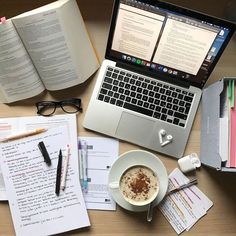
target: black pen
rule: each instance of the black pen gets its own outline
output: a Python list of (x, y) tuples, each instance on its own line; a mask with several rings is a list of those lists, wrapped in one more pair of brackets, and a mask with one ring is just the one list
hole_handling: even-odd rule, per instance
[(62, 153), (60, 148), (58, 159), (57, 171), (56, 180), (56, 187), (55, 192), (57, 196), (59, 196), (60, 190), (61, 178), (62, 162)]
[(42, 154), (44, 158), (44, 160), (47, 164), (49, 167), (51, 164), (51, 160), (48, 153), (46, 148), (42, 140), (41, 142), (39, 142), (38, 146), (40, 151), (41, 151)]

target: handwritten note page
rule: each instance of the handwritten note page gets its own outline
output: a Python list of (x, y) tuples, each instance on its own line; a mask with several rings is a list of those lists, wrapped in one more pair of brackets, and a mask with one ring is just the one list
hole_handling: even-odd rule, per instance
[[(208, 210), (212, 207), (213, 203), (197, 186), (191, 186), (191, 187), (181, 190), (175, 193), (169, 195), (160, 203), (159, 208), (160, 210), (178, 234), (179, 234), (186, 230), (188, 231), (200, 218), (206, 214)], [(169, 185), (168, 190), (183, 185), (189, 181), (187, 177), (177, 168), (169, 175)]]
[[(12, 134), (23, 132), (27, 130), (31, 130), (35, 129), (39, 127), (46, 128), (51, 128), (61, 126), (67, 126), (67, 127), (69, 134), (71, 150), (73, 153), (77, 153), (77, 136), (76, 115), (74, 114), (65, 114), (61, 115), (57, 115), (49, 117), (37, 116), (18, 117), (8, 118), (0, 118), (0, 139)], [(0, 200), (7, 200), (5, 186), (2, 175), (1, 170), (1, 165), (0, 168)]]
[[(90, 226), (90, 224), (79, 183), (78, 164), (78, 157), (77, 153), (72, 152), (70, 158), (65, 191), (60, 191), (59, 197), (55, 193), (56, 172), (59, 150), (62, 149), (64, 155), (66, 146), (69, 142), (68, 131), (67, 127), (61, 126), (62, 127), (53, 128), (44, 133), (10, 142), (1, 144), (0, 148), (1, 164), (3, 175), (6, 186), (7, 194), (13, 219), (16, 235), (32, 235), (37, 236), (54, 234), (82, 227)], [(47, 166), (37, 145), (40, 141), (44, 142), (51, 158), (52, 166)]]
[(88, 156), (88, 191), (83, 193), (87, 209), (108, 210), (116, 210), (116, 204), (110, 195), (108, 191), (108, 174), (110, 169), (112, 165), (118, 157), (119, 153), (119, 144), (118, 140), (110, 138), (90, 137), (79, 137), (79, 140), (84, 140), (87, 142)]

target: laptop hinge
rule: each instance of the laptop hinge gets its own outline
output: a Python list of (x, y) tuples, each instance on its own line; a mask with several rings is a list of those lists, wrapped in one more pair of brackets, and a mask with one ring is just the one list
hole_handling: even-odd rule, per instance
[(179, 78), (174, 77), (168, 74), (168, 76), (164, 77), (164, 76), (157, 72), (155, 72), (144, 70), (146, 71), (142, 70), (141, 69), (131, 65), (126, 64), (121, 62), (117, 62), (116, 65), (116, 66), (121, 68), (124, 69), (140, 74), (160, 80), (164, 82), (168, 82), (176, 85), (179, 86), (183, 87), (188, 88), (190, 87), (190, 83), (182, 80)]

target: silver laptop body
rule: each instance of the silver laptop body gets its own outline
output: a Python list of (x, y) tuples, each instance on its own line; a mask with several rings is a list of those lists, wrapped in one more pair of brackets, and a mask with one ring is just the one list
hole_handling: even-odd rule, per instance
[[(112, 19), (106, 54), (106, 58), (101, 65), (94, 90), (88, 106), (83, 124), (85, 128), (118, 138), (161, 153), (178, 158), (183, 156), (194, 119), (200, 100), (203, 87), (210, 73), (215, 65), (233, 32), (233, 25), (227, 22), (187, 10), (180, 7), (156, 1), (115, 0)], [(196, 49), (202, 59), (202, 63), (197, 56), (192, 55), (193, 60), (197, 61), (198, 68), (193, 68), (192, 62), (185, 59), (191, 56), (184, 47), (183, 54), (187, 54), (183, 60), (185, 62), (174, 63), (173, 58), (177, 57), (181, 48), (191, 33), (195, 34), (186, 48), (196, 47), (196, 43), (200, 48)], [(152, 44), (155, 34), (156, 38), (150, 58), (145, 53), (146, 47), (142, 48), (142, 44)], [(203, 36), (210, 36), (206, 41), (199, 39), (195, 44), (196, 35), (193, 30), (203, 31)], [(148, 29), (152, 24), (157, 25), (159, 30)], [(180, 34), (185, 28), (190, 32), (184, 33), (184, 39)], [(176, 54), (167, 51), (172, 47), (176, 50)], [(140, 43), (140, 51), (132, 46)], [(150, 36), (150, 42), (143, 34)], [(163, 54), (167, 52), (168, 58)], [(169, 45), (163, 46), (164, 42)], [(142, 35), (138, 36), (141, 31)]]

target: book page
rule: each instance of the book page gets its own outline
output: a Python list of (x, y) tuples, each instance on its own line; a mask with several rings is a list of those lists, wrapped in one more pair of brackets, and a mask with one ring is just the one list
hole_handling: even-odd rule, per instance
[[(48, 235), (55, 234), (83, 227), (90, 225), (79, 182), (78, 165), (78, 157), (77, 152), (71, 151), (66, 182), (66, 187), (64, 191), (61, 190), (58, 197), (55, 192), (55, 186), (59, 151), (62, 150), (64, 160), (67, 143), (70, 144), (67, 126), (61, 126), (59, 127), (50, 129), (43, 133), (9, 142), (0, 144), (1, 165), (5, 183), (16, 235)], [(38, 147), (40, 141), (44, 142), (52, 162), (51, 167), (46, 164)]]
[(0, 24), (0, 101), (6, 103), (14, 102), (20, 100), (35, 96), (42, 92), (45, 88), (41, 82), (36, 70), (35, 69), (14, 27), (11, 20), (7, 20), (7, 22), (3, 24)]
[[(81, 83), (87, 79), (94, 72), (97, 67), (94, 66), (94, 51), (91, 51), (92, 45), (87, 45), (88, 38), (81, 40), (87, 32), (82, 29), (83, 19), (78, 17), (81, 14), (75, 0), (70, 1), (59, 1), (62, 5), (55, 5), (55, 9), (52, 9), (52, 5), (41, 7), (40, 10), (33, 10), (27, 14), (25, 13), (13, 18), (13, 22), (37, 70), (45, 86), (49, 90), (57, 90), (67, 88)], [(74, 35), (69, 38), (67, 31)], [(67, 13), (64, 18), (63, 16), (64, 8)], [(64, 26), (64, 22), (69, 22), (71, 23)], [(72, 38), (76, 42), (72, 46)], [(93, 65), (92, 71), (90, 65)]]

